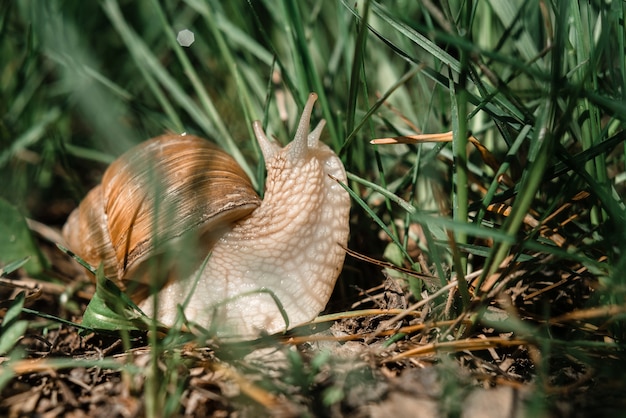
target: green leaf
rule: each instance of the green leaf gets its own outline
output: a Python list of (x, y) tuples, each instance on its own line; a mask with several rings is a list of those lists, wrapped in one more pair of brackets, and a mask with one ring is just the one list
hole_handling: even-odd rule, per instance
[(323, 395), (323, 399), (324, 405), (329, 406), (333, 405), (341, 401), (345, 396), (345, 394), (342, 388), (334, 386), (331, 386), (324, 391)]
[(82, 326), (97, 330), (108, 331), (131, 330), (138, 330), (143, 329), (144, 322), (141, 318), (145, 316), (133, 302), (129, 299), (127, 295), (112, 282), (106, 278), (104, 274), (103, 266), (101, 263), (96, 272), (96, 291), (91, 300), (83, 316)]
[(7, 275), (18, 269), (28, 262), (30, 258), (31, 257), (24, 257), (23, 259), (14, 261), (7, 264), (4, 268), (0, 268), (0, 277), (3, 276)]
[(9, 326), (13, 322), (14, 322), (18, 319), (24, 305), (25, 297), (25, 292), (20, 292), (13, 301), (11, 305), (4, 316), (2, 323), (0, 325), (0, 331), (4, 331), (5, 328)]
[(31, 275), (37, 275), (41, 273), (47, 263), (43, 256), (38, 249), (33, 239), (25, 219), (17, 209), (5, 200), (0, 197), (0, 264), (8, 264), (20, 259), (31, 257), (24, 265), (25, 270)]
[(23, 320), (22, 321), (18, 321), (9, 326), (5, 331), (4, 328), (0, 338), (0, 355), (4, 355), (10, 352), (17, 343), (24, 335), (28, 326), (28, 322)]
[(6, 362), (3, 366), (2, 371), (0, 374), (0, 392), (3, 392), (3, 389), (11, 382), (14, 377), (15, 376), (13, 371), (8, 366)]
[(0, 355), (4, 355), (10, 352), (17, 343), (24, 335), (28, 326), (28, 322), (23, 320), (18, 320), (24, 304), (25, 296), (24, 292), (20, 292), (13, 301), (6, 313), (0, 326)]

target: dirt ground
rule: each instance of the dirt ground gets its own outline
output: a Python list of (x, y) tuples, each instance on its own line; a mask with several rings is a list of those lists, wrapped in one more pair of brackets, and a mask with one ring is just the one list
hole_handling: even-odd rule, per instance
[[(252, 342), (227, 342), (214, 339), (179, 341), (152, 355), (148, 334), (140, 332), (127, 338), (90, 333), (81, 336), (78, 328), (32, 314), (23, 315), (31, 324), (11, 356), (2, 357), (0, 415), (10, 417), (38, 416), (43, 417), (141, 417), (155, 412), (162, 416), (218, 417), (297, 416), (359, 417), (521, 417), (525, 416), (576, 417), (608, 415), (626, 405), (623, 397), (618, 395), (623, 380), (606, 371), (617, 370), (622, 363), (620, 353), (588, 353), (590, 357), (602, 356), (607, 370), (599, 370), (562, 350), (549, 357), (540, 348), (509, 333), (499, 333), (492, 328), (476, 326), (460, 337), (448, 331), (458, 329), (458, 322), (433, 321), (435, 304), (427, 304), (404, 318), (391, 322), (394, 313), (407, 307), (407, 298), (395, 281), (388, 279), (387, 284), (368, 296), (352, 315), (296, 329), (284, 336), (272, 336)], [(3, 300), (12, 301), (20, 291), (27, 290), (27, 308), (42, 315), (48, 314), (80, 322), (80, 315), (93, 291), (93, 285), (77, 286), (71, 295), (73, 303), (61, 304), (66, 287), (33, 280), (18, 272), (0, 283)], [(495, 318), (506, 316), (506, 311), (494, 305), (488, 314)], [(534, 290), (527, 286), (522, 292), (529, 295)]]

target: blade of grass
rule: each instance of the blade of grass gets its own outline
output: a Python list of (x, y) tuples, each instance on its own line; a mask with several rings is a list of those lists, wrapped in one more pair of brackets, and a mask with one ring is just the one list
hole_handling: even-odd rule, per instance
[(363, 13), (361, 17), (357, 18), (358, 22), (357, 36), (356, 38), (350, 76), (350, 80), (348, 95), (348, 102), (346, 112), (346, 131), (351, 133), (354, 129), (354, 124), (357, 104), (358, 88), (361, 82), (361, 75), (363, 68), (364, 53), (367, 40), (367, 20), (371, 1), (367, 0), (364, 4), (363, 9)]
[(360, 129), (365, 125), (371, 117), (385, 102), (395, 90), (403, 85), (409, 80), (418, 72), (422, 69), (419, 67), (413, 67), (407, 72), (395, 83), (386, 91), (379, 98), (366, 113), (361, 120), (346, 138), (338, 154), (342, 156), (351, 145)]
[[(238, 88), (239, 97), (242, 109), (246, 117), (249, 135), (250, 137), (254, 136), (252, 130), (252, 121), (259, 118), (255, 109), (247, 87), (244, 83), (243, 78), (230, 47), (227, 42), (219, 27), (219, 22), (223, 22), (227, 20), (216, 15), (211, 9), (207, 3), (202, 3), (195, 0), (187, 0), (185, 1), (202, 15), (214, 38), (217, 44), (218, 49), (230, 73), (235, 79), (235, 83)], [(254, 46), (262, 51), (266, 51), (260, 45), (256, 44)], [(260, 154), (260, 150), (255, 142), (254, 142), (257, 149), (257, 153)], [(196, 90), (200, 89), (203, 90), (199, 82)], [(209, 100), (207, 95), (203, 95), (207, 97), (203, 100)], [(269, 57), (268, 53), (264, 54)]]
[[(206, 95), (201, 102), (204, 113), (196, 106), (195, 101), (184, 92), (179, 84), (168, 72), (140, 38), (131, 28), (120, 11), (118, 3), (114, 0), (106, 0), (103, 4), (104, 9), (111, 21), (129, 49), (138, 65), (145, 68), (159, 81), (178, 103), (200, 127), (230, 153), (250, 178), (254, 180), (253, 172), (232, 138), (211, 100)], [(201, 86), (197, 85), (198, 89), (203, 90)], [(187, 60), (187, 66), (191, 66)], [(172, 38), (174, 33), (169, 34)]]
[[(503, 229), (509, 237), (514, 238), (522, 224), (525, 216), (531, 206), (538, 188), (543, 180), (543, 174), (551, 157), (555, 139), (553, 129), (555, 111), (549, 102), (540, 114), (538, 121), (541, 125), (535, 129), (536, 134), (531, 145), (530, 163), (527, 170), (524, 174), (512, 212), (503, 225)], [(477, 288), (481, 285), (485, 278), (493, 275), (508, 253), (511, 247), (510, 242), (503, 241), (495, 246), (492, 256), (487, 259), (483, 275), (478, 279)]]
[(510, 167), (510, 161), (515, 157), (523, 143), (527, 140), (527, 136), (530, 132), (532, 128), (530, 125), (525, 125), (519, 133), (508, 151), (504, 162), (500, 166), (498, 170), (493, 176), (493, 180), (489, 186), (485, 195), (482, 200), (478, 213), (474, 221), (479, 224), (484, 218), (486, 212), (486, 208), (492, 203), (494, 196), (500, 184), (500, 176), (506, 172)]
[(54, 107), (46, 112), (35, 125), (31, 127), (14, 140), (8, 149), (4, 150), (0, 155), (0, 167), (5, 166), (14, 156), (18, 152), (31, 146), (44, 138), (47, 130), (51, 124), (53, 124), (63, 115), (59, 108)]
[(308, 42), (308, 38), (305, 33), (305, 28), (304, 23), (309, 21), (303, 18), (300, 11), (295, 2), (288, 0), (284, 0), (283, 5), (287, 19), (285, 23), (290, 23), (289, 33), (293, 38), (293, 43), (295, 47), (294, 53), (297, 55), (294, 59), (295, 62), (302, 62), (299, 66), (301, 73), (299, 80), (307, 80), (307, 86), (301, 86), (298, 92), (300, 97), (300, 101), (304, 103), (311, 87), (318, 94), (320, 103), (322, 107), (322, 113), (327, 122), (327, 129), (330, 134), (334, 148), (338, 150), (344, 141), (339, 137), (335, 119), (331, 110), (329, 100), (320, 75), (316, 68)]
[[(573, 43), (572, 48), (574, 52), (571, 56), (572, 64), (576, 69), (573, 75), (575, 82), (591, 90), (597, 90), (598, 86), (595, 61), (600, 47), (594, 44), (589, 8), (581, 4), (581, 7), (572, 7), (572, 21)], [(580, 129), (583, 150), (587, 150), (603, 140), (599, 121), (600, 117), (597, 107), (591, 105), (588, 99), (584, 98), (575, 111), (580, 125), (576, 124), (574, 129)], [(597, 179), (599, 187), (604, 187), (608, 182), (606, 174), (605, 158), (601, 155), (587, 161), (585, 165), (588, 172)], [(593, 225), (598, 225), (606, 221), (605, 213), (597, 206), (592, 209), (591, 220)], [(585, 13), (586, 19), (580, 14)]]

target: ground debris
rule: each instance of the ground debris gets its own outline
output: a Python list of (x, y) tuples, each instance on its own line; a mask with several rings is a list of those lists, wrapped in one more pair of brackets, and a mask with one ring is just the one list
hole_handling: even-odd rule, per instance
[[(436, 296), (424, 291), (418, 300), (402, 280), (387, 274), (384, 282), (375, 288), (362, 291), (362, 299), (343, 315), (294, 330), (285, 336), (270, 336), (255, 342), (238, 343), (193, 339), (153, 349), (145, 332), (123, 338), (93, 333), (81, 336), (77, 327), (24, 313), (30, 324), (11, 356), (0, 358), (0, 416), (83, 417), (140, 417), (148, 415), (149, 396), (154, 396), (161, 414), (174, 417), (296, 417), (303, 416), (346, 417), (437, 417), (442, 416), (516, 418), (540, 404), (548, 417), (585, 416), (584, 411), (608, 408), (604, 391), (619, 388), (620, 378), (603, 382), (598, 376), (618, 369), (609, 364), (620, 364), (624, 356), (619, 350), (585, 350), (585, 355), (601, 358), (607, 370), (597, 370), (587, 364), (573, 348), (547, 353), (532, 339), (509, 330), (501, 331), (513, 321), (523, 321), (565, 338), (574, 338), (582, 333), (612, 343), (592, 320), (624, 312), (618, 305), (604, 311), (585, 308), (597, 284), (587, 270), (577, 264), (560, 270), (546, 258), (536, 257), (532, 262), (518, 263), (501, 273), (500, 282), (508, 286), (491, 286), (480, 322), (456, 309), (454, 303), (444, 304), (441, 298), (455, 299), (453, 291)], [(88, 300), (77, 286), (67, 295), (73, 304), (64, 303), (60, 287), (17, 278), (11, 281), (37, 290), (28, 300), (30, 309), (55, 315), (77, 324)], [(547, 321), (542, 315), (548, 305), (556, 313)], [(538, 373), (537, 364), (547, 364), (547, 374)]]

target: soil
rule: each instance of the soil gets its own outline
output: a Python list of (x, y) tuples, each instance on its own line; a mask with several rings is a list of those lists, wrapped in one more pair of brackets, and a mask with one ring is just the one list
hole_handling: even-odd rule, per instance
[[(54, 247), (45, 249), (53, 262), (56, 277), (68, 279), (64, 285), (30, 278), (20, 270), (0, 282), (0, 295), (5, 308), (25, 290), (27, 312), (20, 317), (29, 321), (29, 328), (9, 355), (2, 356), (0, 416), (15, 417), (108, 417), (175, 416), (204, 417), (312, 416), (329, 417), (520, 417), (527, 416), (568, 417), (601, 416), (626, 408), (626, 401), (619, 395), (624, 383), (617, 371), (623, 363), (623, 354), (587, 351), (589, 362), (562, 349), (548, 356), (544, 350), (528, 339), (471, 322), (467, 316), (444, 315), (445, 305), (435, 299), (399, 319), (395, 316), (414, 302), (401, 282), (389, 276), (384, 285), (363, 293), (359, 302), (335, 319), (295, 329), (286, 335), (270, 336), (251, 342), (230, 342), (196, 334), (182, 335), (152, 347), (151, 340), (165, 337), (144, 332), (110, 335), (83, 331), (75, 326), (42, 316), (48, 314), (80, 325), (81, 316), (95, 288), (86, 278), (82, 283), (68, 277), (87, 277)], [(493, 303), (484, 315), (493, 322), (507, 319), (511, 300), (524, 317), (534, 322), (541, 311), (539, 303), (523, 303), (525, 297), (556, 281), (546, 276), (546, 283), (522, 281), (506, 290), (507, 302)], [(586, 302), (594, 285), (584, 276), (550, 296), (549, 303), (565, 312)], [(551, 330), (567, 339), (569, 331), (556, 327)]]

